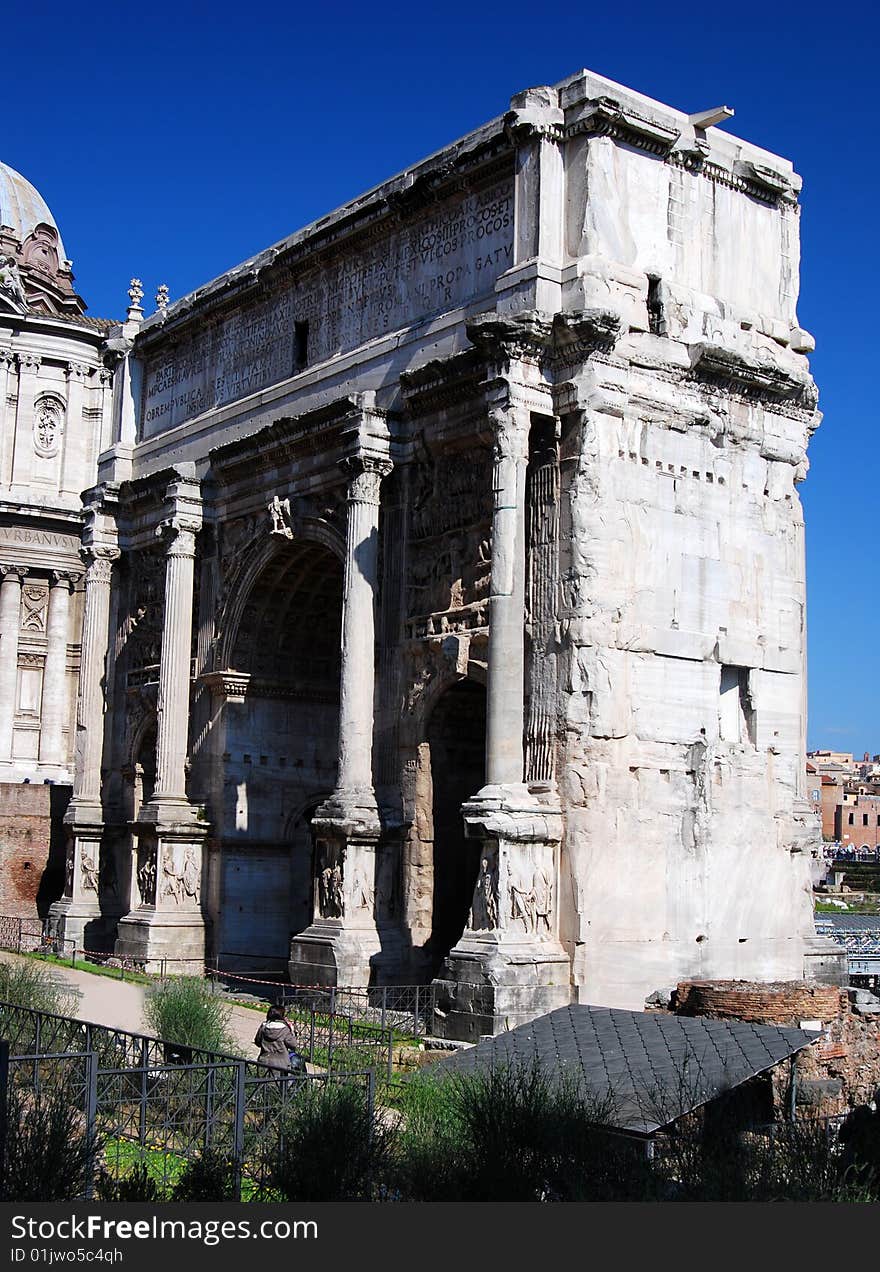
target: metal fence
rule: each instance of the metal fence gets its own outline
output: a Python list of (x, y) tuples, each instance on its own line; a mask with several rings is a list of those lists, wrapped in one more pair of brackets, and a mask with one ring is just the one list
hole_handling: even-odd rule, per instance
[(430, 985), (358, 987), (307, 987), (282, 985), (278, 989), (278, 998), (285, 1004), (308, 1005), (329, 1013), (342, 1012), (360, 1024), (373, 1024), (418, 1037), (430, 1033), (433, 1027), (435, 1000), (435, 987)]
[[(95, 1052), (102, 1066), (109, 1068), (150, 1068), (169, 1064), (240, 1063), (242, 1058), (206, 1051), (123, 1030), (0, 1002), (0, 1036), (8, 1041), (14, 1054), (34, 1054)], [(309, 1062), (331, 1072), (377, 1070), (389, 1081), (393, 1072), (393, 1035), (391, 1029), (378, 1026), (357, 1027), (351, 1018), (334, 1013), (328, 1015), (310, 1005), (291, 1012), (290, 1024), (297, 1040), (297, 1048)], [(262, 1072), (266, 1066), (246, 1061)], [(255, 1032), (259, 1022), (255, 1015)]]
[(142, 1164), (162, 1191), (175, 1184), (189, 1162), (211, 1148), (230, 1164), (233, 1200), (266, 1194), (274, 1155), (279, 1151), (285, 1118), (310, 1091), (345, 1082), (361, 1091), (371, 1122), (375, 1103), (374, 1072), (285, 1076), (240, 1059), (171, 1065), (142, 1064), (123, 1068), (106, 1067), (94, 1051), (9, 1055), (8, 1089), (1, 1094), (4, 1109), (12, 1093), (25, 1093), (26, 1099), (38, 1101), (57, 1092), (82, 1118), (82, 1133), (96, 1145), (95, 1159), (85, 1181), (84, 1197), (92, 1197), (98, 1171), (118, 1180)]

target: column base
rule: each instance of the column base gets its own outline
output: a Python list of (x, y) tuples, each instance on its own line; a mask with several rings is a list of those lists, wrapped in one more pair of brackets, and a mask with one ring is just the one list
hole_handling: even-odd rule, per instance
[(49, 932), (58, 942), (58, 954), (70, 957), (73, 952), (71, 945), (78, 951), (109, 953), (109, 946), (105, 919), (101, 912), (97, 901), (84, 900), (80, 898), (63, 897), (51, 905), (49, 911)]
[(849, 985), (849, 964), (847, 951), (828, 937), (814, 936), (805, 938), (804, 943), (804, 978), (811, 981), (845, 987)]
[(65, 895), (49, 907), (49, 929), (60, 944), (60, 950), (69, 955), (71, 942), (79, 950), (100, 953), (109, 953), (110, 943), (106, 916), (102, 912), (99, 896), (99, 874), (104, 827), (100, 805), (73, 799), (64, 816), (66, 843), (66, 874)]
[(142, 902), (119, 920), (114, 952), (116, 956), (141, 963), (146, 971), (177, 975), (204, 975), (207, 922), (200, 906), (202, 874), (202, 848), (209, 828), (197, 820), (199, 810), (185, 802), (179, 806), (156, 802), (143, 808), (134, 829), (138, 844), (138, 866), (136, 884)]
[(434, 982), (438, 992), (435, 1031), (441, 1036), (475, 1042), (483, 1035), (500, 1033), (571, 1002), (571, 963), (558, 938), (558, 847), (562, 834), (562, 819), (557, 794), (549, 783), (531, 788), (521, 783), (486, 786), (462, 807), (467, 838), (481, 840), (480, 868), (468, 927), (459, 942), (448, 954)]
[(288, 972), (292, 984), (328, 986), (365, 987), (371, 983), (375, 961), (381, 952), (381, 943), (376, 926), (355, 928), (344, 926), (342, 920), (318, 920), (291, 940)]
[(114, 956), (141, 964), (145, 972), (172, 975), (204, 976), (205, 967), (205, 920), (201, 912), (186, 912), (176, 913), (152, 910), (148, 907), (142, 907), (119, 920)]
[(334, 986), (367, 986), (375, 977), (375, 961), (382, 952), (382, 941), (376, 925), (377, 864), (377, 843), (382, 830), (373, 789), (348, 789), (339, 789), (317, 809), (312, 819), (317, 864), (315, 920), (306, 930), (291, 939), (289, 973), (292, 983)]
[(570, 958), (558, 942), (538, 941), (516, 944), (482, 939), (467, 934), (449, 954), (434, 981), (436, 996), (434, 1031), (437, 1036), (476, 1043), (481, 1036), (497, 1034), (572, 1003)]

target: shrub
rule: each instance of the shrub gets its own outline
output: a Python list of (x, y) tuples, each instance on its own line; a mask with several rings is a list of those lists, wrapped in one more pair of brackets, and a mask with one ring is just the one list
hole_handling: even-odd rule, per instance
[(127, 1175), (117, 1179), (104, 1169), (100, 1172), (96, 1185), (96, 1195), (99, 1200), (109, 1202), (160, 1202), (168, 1199), (165, 1193), (150, 1175), (146, 1164), (137, 1164)]
[[(147, 992), (143, 1013), (146, 1027), (166, 1042), (198, 1050), (233, 1054), (238, 1047), (229, 1027), (230, 1009), (220, 996), (214, 993), (209, 983), (198, 977), (178, 977), (163, 981)], [(184, 1054), (180, 1059), (189, 1060), (189, 1056)]]
[(0, 1001), (12, 1004), (32, 1010), (42, 1011), (67, 1016), (74, 1016), (78, 997), (76, 992), (58, 983), (46, 965), (30, 960), (0, 962)]
[(610, 1111), (606, 1102), (586, 1096), (569, 1080), (552, 1081), (538, 1064), (515, 1064), (445, 1078), (421, 1073), (406, 1083), (394, 1181), (396, 1191), (409, 1199), (427, 1201), (518, 1201), (617, 1200), (649, 1190), (648, 1168), (641, 1157), (626, 1143), (609, 1135), (605, 1127)]
[(366, 1092), (361, 1087), (348, 1083), (307, 1083), (282, 1116), (278, 1140), (269, 1155), (268, 1188), (290, 1201), (307, 1202), (366, 1200), (371, 1198), (383, 1179), (391, 1148), (393, 1133), (369, 1108)]
[(80, 1197), (95, 1166), (99, 1147), (96, 1141), (89, 1138), (82, 1115), (72, 1102), (64, 1085), (38, 1094), (18, 1089), (10, 1089), (7, 1108), (8, 1114), (5, 1150), (0, 1183), (0, 1200), (20, 1202), (64, 1201)]
[(235, 1180), (233, 1163), (227, 1155), (214, 1148), (207, 1148), (196, 1158), (188, 1162), (172, 1192), (170, 1199), (175, 1202), (192, 1201), (233, 1201), (235, 1194)]

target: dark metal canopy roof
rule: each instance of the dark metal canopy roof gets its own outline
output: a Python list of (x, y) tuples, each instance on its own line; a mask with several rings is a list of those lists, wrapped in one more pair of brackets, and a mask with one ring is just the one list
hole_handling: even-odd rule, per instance
[(439, 1075), (489, 1069), (504, 1064), (531, 1066), (535, 1061), (555, 1080), (565, 1074), (609, 1110), (608, 1122), (619, 1129), (646, 1136), (800, 1051), (814, 1041), (819, 1034), (801, 1029), (576, 1005), (560, 1009), (454, 1055), (432, 1070)]

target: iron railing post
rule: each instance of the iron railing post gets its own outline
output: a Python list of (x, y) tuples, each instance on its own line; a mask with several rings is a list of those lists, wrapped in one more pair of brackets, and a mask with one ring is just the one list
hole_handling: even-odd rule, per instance
[(97, 1055), (93, 1052), (86, 1052), (87, 1066), (86, 1103), (86, 1132), (89, 1151), (84, 1195), (86, 1199), (91, 1199), (93, 1194), (97, 1147), (97, 1131), (96, 1127), (97, 1111)]
[(246, 1092), (245, 1081), (245, 1065), (242, 1060), (236, 1063), (235, 1078), (234, 1105), (233, 1173), (233, 1200), (240, 1201), (241, 1197), (242, 1174), (244, 1151), (244, 1133)]
[(383, 986), (382, 989), (381, 1018), (381, 1028), (384, 1029), (386, 1024), (387, 992), (387, 986)]
[(146, 1144), (147, 1122), (148, 1078), (148, 1047), (147, 1038), (141, 1040), (140, 1072), (140, 1083), (139, 1124), (139, 1145), (144, 1148)]
[(210, 1061), (206, 1076), (205, 1101), (205, 1119), (204, 1146), (206, 1150), (210, 1147), (214, 1112), (215, 1066)]
[(9, 1052), (9, 1043), (5, 1041), (0, 1041), (0, 1178), (6, 1179), (6, 1148), (8, 1105)]

